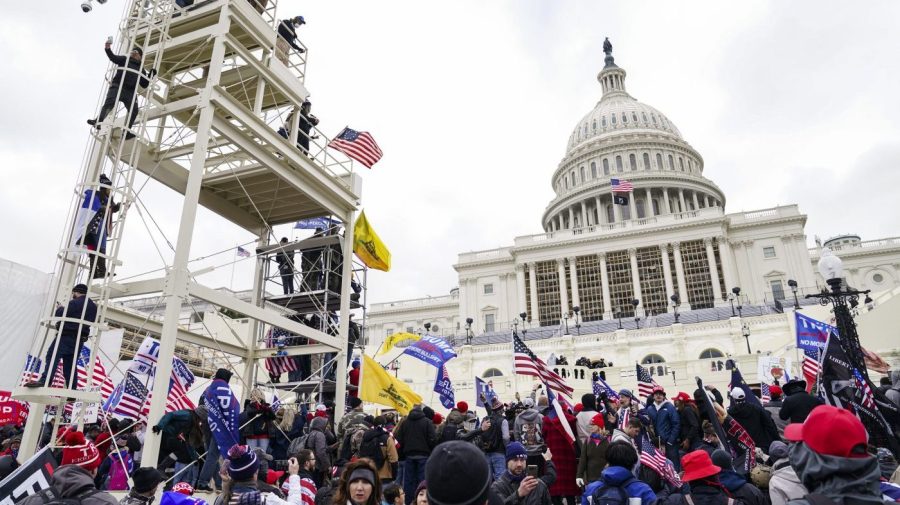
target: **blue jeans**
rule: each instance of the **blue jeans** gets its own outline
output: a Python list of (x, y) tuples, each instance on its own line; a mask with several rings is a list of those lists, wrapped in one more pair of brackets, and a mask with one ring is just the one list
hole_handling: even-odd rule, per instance
[(189, 464), (175, 462), (175, 474), (173, 477), (173, 482), (176, 483), (184, 482), (194, 486), (196, 485), (198, 470), (198, 466), (195, 462), (189, 466)]
[(491, 467), (494, 479), (498, 479), (506, 470), (506, 464), (505, 455), (500, 453), (488, 453), (484, 455), (490, 467)]
[(665, 455), (673, 464), (676, 471), (681, 471), (680, 454), (678, 446), (674, 444), (665, 443)]
[(247, 445), (251, 450), (255, 448), (259, 448), (266, 452), (267, 452), (269, 444), (269, 438), (263, 438), (255, 439), (247, 438)]
[(425, 456), (407, 456), (403, 463), (403, 487), (406, 498), (407, 505), (416, 501), (415, 491), (418, 486), (425, 478), (425, 468), (428, 458)]
[(209, 486), (210, 479), (214, 479), (214, 484), (217, 489), (222, 488), (221, 477), (219, 474), (219, 465), (218, 461), (220, 453), (218, 446), (214, 438), (211, 438), (207, 447), (207, 451), (204, 463), (200, 471), (197, 485)]
[[(40, 381), (48, 386), (52, 383), (53, 377), (56, 371), (58, 361), (62, 360), (63, 371), (64, 379), (69, 386), (63, 387), (71, 387), (72, 383), (72, 374), (76, 353), (80, 352), (81, 342), (74, 337), (68, 336), (60, 336), (52, 342), (46, 352), (44, 365), (45, 369), (44, 373)], [(58, 339), (59, 343), (58, 349), (54, 349)], [(45, 379), (49, 376), (49, 380)]]

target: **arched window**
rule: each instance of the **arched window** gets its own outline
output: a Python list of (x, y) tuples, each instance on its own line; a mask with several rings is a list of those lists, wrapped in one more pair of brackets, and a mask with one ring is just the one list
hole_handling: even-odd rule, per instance
[(601, 119), (601, 126), (604, 128), (608, 127), (607, 126), (607, 121), (605, 116), (604, 115)]
[(646, 170), (650, 170), (651, 166), (650, 165), (650, 159), (649, 154), (645, 152), (644, 154), (643, 152), (643, 161), (644, 169)]
[(663, 169), (663, 161), (662, 157), (660, 153), (656, 153), (656, 163), (658, 171)]
[(611, 123), (614, 127), (617, 123), (616, 115), (612, 113), (611, 117)]
[(576, 177), (575, 172), (573, 169), (571, 172), (571, 179), (573, 187), (575, 186), (576, 182)]
[(495, 368), (490, 368), (486, 370), (485, 370), (482, 375), (481, 377), (484, 378), (500, 377), (504, 375), (503, 374), (499, 369)]
[(724, 357), (724, 353), (717, 349), (713, 348), (704, 349), (700, 354), (698, 359), (708, 359), (719, 358)]
[(610, 171), (608, 159), (605, 158), (602, 160), (604, 175), (609, 175)]
[(682, 157), (679, 157), (679, 163), (680, 169), (681, 171), (685, 171), (684, 161)]
[(655, 354), (649, 354), (642, 359), (641, 362), (642, 365), (649, 364), (660, 363), (664, 363), (665, 359), (661, 355)]
[(564, 178), (565, 188), (568, 189), (569, 185), (568, 176), (565, 176)]
[(595, 118), (592, 122), (592, 130), (596, 130), (597, 128), (597, 123)]
[(656, 114), (651, 114), (652, 122), (655, 125), (657, 125), (657, 119), (655, 115)]
[(693, 164), (691, 159), (689, 158), (688, 160), (689, 172), (693, 172)]
[(636, 112), (632, 112), (632, 119), (634, 123), (636, 123), (638, 122), (638, 118)]
[(657, 354), (650, 354), (645, 357), (641, 362), (642, 365), (649, 365), (647, 367), (650, 372), (651, 376), (655, 376), (660, 377), (666, 375), (666, 367), (663, 365), (658, 365), (661, 363), (665, 363), (665, 359), (661, 356)]
[(584, 124), (583, 127), (583, 134), (586, 136), (588, 133), (588, 128), (587, 124)]
[(592, 179), (596, 179), (597, 177), (597, 171), (596, 162), (592, 161), (590, 165), (591, 169), (591, 175)]
[(660, 207), (659, 200), (655, 199), (652, 200), (653, 214), (656, 215), (660, 215)]
[(636, 200), (636, 204), (637, 216), (638, 219), (645, 218), (646, 214), (644, 206), (644, 200), (640, 199)]
[(623, 172), (623, 166), (622, 157), (618, 155), (617, 155), (615, 159), (616, 163), (616, 168), (617, 172)]
[(586, 180), (585, 175), (585, 168), (586, 167), (582, 166), (580, 168), (580, 179), (583, 183)]
[(636, 154), (629, 154), (629, 160), (630, 168), (632, 171), (637, 170)]
[(646, 112), (642, 112), (642, 114), (643, 122), (646, 123), (648, 122), (648, 118)]
[(622, 115), (622, 122), (623, 124), (627, 124), (628, 120), (628, 118), (625, 112), (623, 112)]
[(672, 155), (668, 155), (668, 165), (670, 170), (675, 170), (674, 161), (674, 159)]

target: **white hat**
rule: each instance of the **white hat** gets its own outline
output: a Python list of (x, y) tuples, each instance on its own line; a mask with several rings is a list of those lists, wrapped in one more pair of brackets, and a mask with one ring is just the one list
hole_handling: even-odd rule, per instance
[(326, 411), (327, 409), (325, 405), (323, 404), (318, 404), (316, 407), (316, 411)]
[(730, 396), (735, 400), (744, 400), (746, 396), (746, 395), (745, 391), (741, 388), (740, 387), (736, 387), (731, 391)]

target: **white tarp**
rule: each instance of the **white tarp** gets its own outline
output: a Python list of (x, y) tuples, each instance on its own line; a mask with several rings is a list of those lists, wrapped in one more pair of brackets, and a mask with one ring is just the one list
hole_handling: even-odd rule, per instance
[(52, 275), (23, 265), (0, 259), (0, 387), (9, 390), (18, 382), (25, 364), (25, 357), (36, 335), (38, 326), (51, 284)]

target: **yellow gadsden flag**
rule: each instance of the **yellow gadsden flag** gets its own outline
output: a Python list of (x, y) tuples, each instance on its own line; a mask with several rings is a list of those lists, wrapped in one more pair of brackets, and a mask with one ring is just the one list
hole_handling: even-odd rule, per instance
[(388, 352), (398, 343), (406, 341), (417, 341), (421, 339), (421, 336), (411, 333), (402, 332), (398, 333), (395, 333), (387, 337), (384, 342), (381, 349), (376, 355), (382, 355)]
[(407, 415), (414, 405), (422, 402), (422, 398), (417, 394), (404, 382), (392, 376), (377, 362), (368, 356), (363, 354), (362, 374), (359, 386), (359, 398), (362, 400), (394, 408), (402, 415)]
[(390, 252), (369, 224), (363, 210), (360, 214), (355, 224), (354, 231), (354, 252), (368, 267), (386, 272), (390, 270), (391, 262), (391, 256)]

